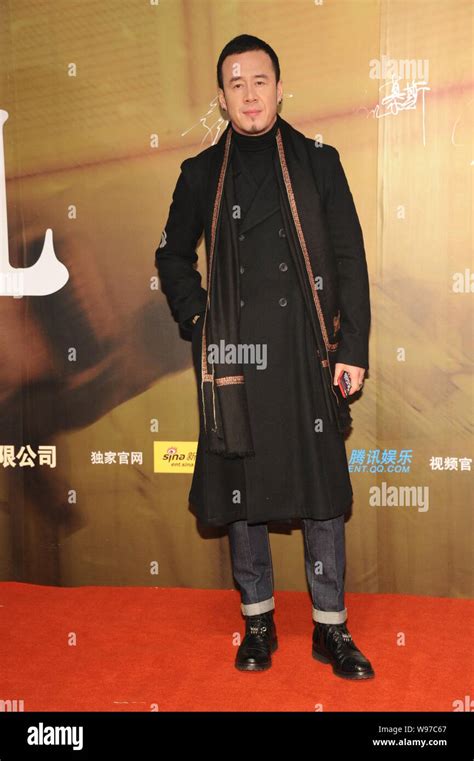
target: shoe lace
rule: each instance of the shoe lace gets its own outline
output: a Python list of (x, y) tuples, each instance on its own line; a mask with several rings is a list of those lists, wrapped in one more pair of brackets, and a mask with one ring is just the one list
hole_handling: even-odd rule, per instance
[(254, 617), (249, 617), (247, 629), (248, 633), (260, 636), (265, 636), (268, 630), (268, 619), (263, 616), (259, 615)]
[(332, 635), (339, 645), (345, 644), (350, 645), (355, 649), (355, 644), (350, 633), (346, 628), (345, 624), (341, 624), (332, 626)]

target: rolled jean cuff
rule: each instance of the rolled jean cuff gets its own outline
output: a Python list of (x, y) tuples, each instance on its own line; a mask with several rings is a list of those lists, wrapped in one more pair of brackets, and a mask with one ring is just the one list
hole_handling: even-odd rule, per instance
[(275, 608), (274, 596), (272, 597), (260, 602), (248, 604), (241, 603), (241, 610), (244, 616), (251, 616), (261, 614), (269, 611)]
[(347, 618), (347, 609), (345, 608), (340, 611), (324, 611), (316, 609), (312, 605), (312, 615), (313, 621), (319, 622), (325, 624), (333, 624), (344, 623)]

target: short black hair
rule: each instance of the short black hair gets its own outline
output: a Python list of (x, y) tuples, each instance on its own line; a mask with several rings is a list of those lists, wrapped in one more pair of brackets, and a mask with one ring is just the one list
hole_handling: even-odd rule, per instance
[(271, 59), (276, 78), (277, 84), (280, 79), (280, 69), (278, 57), (273, 49), (265, 42), (259, 38), (251, 35), (243, 34), (232, 39), (223, 49), (219, 57), (217, 65), (217, 81), (220, 88), (224, 90), (222, 75), (222, 63), (229, 55), (258, 50), (262, 50), (268, 54)]

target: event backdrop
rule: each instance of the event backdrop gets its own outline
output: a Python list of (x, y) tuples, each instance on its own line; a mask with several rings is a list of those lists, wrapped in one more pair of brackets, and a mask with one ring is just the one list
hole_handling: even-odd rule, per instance
[[(154, 261), (182, 161), (214, 143), (227, 125), (216, 101), (215, 65), (222, 47), (238, 33), (255, 34), (270, 43), (280, 58), (284, 94), (281, 116), (302, 132), (338, 148), (363, 228), (370, 277), (372, 312), (369, 373), (361, 396), (352, 406), (353, 428), (346, 441), (355, 498), (347, 523), (347, 590), (461, 597), (472, 596), (472, 504), (473, 320), (472, 204), (473, 136), (472, 3), (468, 0), (251, 0), (100, 0), (19, 0), (0, 4), (0, 103), (3, 139), (0, 166), (0, 579), (52, 585), (135, 585), (234, 588), (226, 531), (198, 526), (187, 502), (198, 430), (197, 390), (189, 342), (182, 339), (160, 287)], [(302, 536), (297, 525), (291, 530), (275, 525), (271, 534), (276, 590), (305, 589)], [(163, 473), (163, 450), (186, 454), (184, 464)], [(205, 248), (200, 240), (199, 269), (205, 282)]]

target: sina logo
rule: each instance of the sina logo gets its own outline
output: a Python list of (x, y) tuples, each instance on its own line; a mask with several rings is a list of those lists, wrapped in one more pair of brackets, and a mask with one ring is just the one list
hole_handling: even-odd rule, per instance
[(165, 461), (170, 461), (168, 462), (180, 460), (186, 459), (184, 454), (179, 454), (178, 451), (177, 447), (169, 447), (163, 457)]

